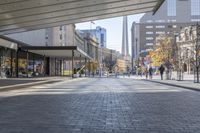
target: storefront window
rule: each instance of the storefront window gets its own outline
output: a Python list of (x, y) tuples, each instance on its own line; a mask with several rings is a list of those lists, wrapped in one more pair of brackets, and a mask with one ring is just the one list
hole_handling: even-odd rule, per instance
[(1, 48), (0, 52), (1, 50), (1, 58), (0, 56), (1, 60), (0, 58), (1, 62), (0, 60), (1, 64), (1, 68), (0, 66), (1, 70), (0, 68), (1, 72), (1, 77), (4, 78), (12, 77), (12, 75), (11, 71), (12, 73), (11, 68), (12, 68), (11, 65), (11, 50), (6, 48)]
[(29, 54), (28, 69), (28, 76), (31, 77), (39, 77), (44, 76), (45, 72), (44, 67), (44, 57), (36, 54), (30, 53)]
[(4, 48), (0, 47), (0, 77), (5, 77), (5, 73), (3, 71), (3, 49)]
[(14, 50), (12, 50), (11, 57), (12, 62), (11, 63), (11, 69), (12, 69), (11, 73), (12, 77), (16, 77), (16, 51)]
[(18, 65), (18, 76), (21, 77), (28, 77), (27, 72), (27, 63), (28, 65), (27, 58), (27, 53), (23, 51), (21, 51), (19, 52)]
[(35, 60), (35, 64), (34, 68), (35, 76), (44, 76), (44, 61), (42, 60)]

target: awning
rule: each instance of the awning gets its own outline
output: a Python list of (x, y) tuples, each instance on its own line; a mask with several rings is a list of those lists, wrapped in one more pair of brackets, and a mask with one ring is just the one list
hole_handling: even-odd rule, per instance
[(16, 43), (10, 41), (0, 38), (0, 47), (3, 47), (11, 49), (17, 50), (17, 46), (18, 47)]
[(80, 49), (76, 46), (23, 46), (21, 47), (20, 48), (20, 49), (26, 51), (37, 54), (42, 55), (47, 57), (51, 57), (67, 59), (71, 59), (72, 57), (72, 53), (74, 50), (74, 59), (77, 60), (79, 59), (84, 60), (86, 58), (92, 60), (92, 58), (86, 53)]
[(77, 23), (96, 20), (116, 17), (135, 14), (148, 12), (152, 11), (156, 11), (160, 6), (164, 0), (0, 0), (0, 35), (4, 35), (6, 34), (20, 32), (33, 30), (59, 26), (68, 24)]

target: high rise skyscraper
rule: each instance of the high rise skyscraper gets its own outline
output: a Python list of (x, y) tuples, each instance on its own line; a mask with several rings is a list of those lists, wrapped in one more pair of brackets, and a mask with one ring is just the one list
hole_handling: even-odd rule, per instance
[(153, 16), (152, 12), (145, 13), (138, 23), (133, 22), (132, 27), (132, 36), (133, 56), (134, 60), (138, 59), (138, 58), (142, 53), (146, 53), (149, 51), (153, 50), (156, 40), (157, 36), (159, 38), (160, 35), (172, 35), (174, 36), (180, 32), (180, 30), (191, 25), (195, 25), (198, 22), (200, 22), (200, 0), (165, 0), (164, 2), (156, 13)]
[(129, 51), (128, 36), (128, 27), (127, 16), (124, 16), (123, 19), (123, 26), (122, 41), (122, 48), (121, 52), (123, 56), (123, 57), (127, 57), (130, 56)]
[(97, 29), (91, 29), (79, 30), (79, 32), (88, 33), (89, 33), (93, 36), (96, 37), (98, 42), (100, 46), (106, 48), (107, 46), (107, 32), (105, 28), (99, 26), (97, 27), (95, 28)]

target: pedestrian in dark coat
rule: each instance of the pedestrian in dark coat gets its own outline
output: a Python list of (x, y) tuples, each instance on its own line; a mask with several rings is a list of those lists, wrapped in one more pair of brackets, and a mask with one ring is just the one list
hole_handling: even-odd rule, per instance
[(161, 80), (163, 80), (163, 74), (165, 70), (164, 66), (162, 64), (159, 69), (161, 77)]
[(149, 72), (149, 78), (152, 79), (153, 77), (153, 69), (150, 65)]

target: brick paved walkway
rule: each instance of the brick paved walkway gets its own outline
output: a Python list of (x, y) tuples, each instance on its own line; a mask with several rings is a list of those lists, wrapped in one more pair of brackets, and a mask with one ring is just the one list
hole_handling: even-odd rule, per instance
[(97, 78), (95, 79), (86, 79), (79, 81), (75, 81), (58, 83), (31, 87), (30, 89), (20, 90), (16, 90), (9, 92), (2, 92), (0, 95), (0, 133), (191, 133), (196, 133), (200, 131), (200, 93), (193, 91), (143, 81), (130, 79), (125, 79)]

